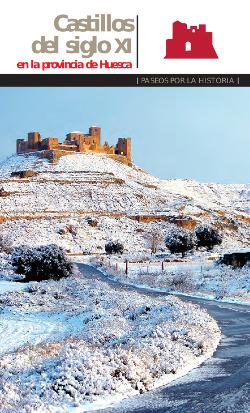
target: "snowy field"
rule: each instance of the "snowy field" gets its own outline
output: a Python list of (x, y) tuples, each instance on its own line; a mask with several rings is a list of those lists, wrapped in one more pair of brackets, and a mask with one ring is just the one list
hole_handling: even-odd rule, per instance
[(172, 380), (198, 365), (212, 354), (221, 336), (216, 323), (204, 310), (173, 297), (159, 298), (151, 298), (135, 293), (116, 290), (97, 280), (93, 281), (76, 274), (73, 278), (50, 282), (32, 283), (20, 288), (13, 282), (13, 291), (5, 291), (11, 289), (11, 282), (2, 284), (0, 330), (0, 393), (1, 411), (5, 413), (16, 412), (57, 412), (82, 411), (82, 405), (87, 409), (104, 406), (106, 401), (117, 400), (133, 394), (144, 392)]
[(203, 260), (198, 256), (196, 257), (189, 257), (181, 262), (162, 262), (156, 260), (141, 262), (132, 262), (128, 264), (128, 274), (125, 273), (126, 266), (123, 258), (119, 257), (92, 259), (92, 264), (100, 268), (109, 276), (123, 283), (152, 288), (173, 293), (187, 294), (193, 296), (245, 304), (250, 304), (250, 267), (246, 266), (242, 268), (233, 269), (232, 267), (223, 265), (218, 265), (216, 261)]

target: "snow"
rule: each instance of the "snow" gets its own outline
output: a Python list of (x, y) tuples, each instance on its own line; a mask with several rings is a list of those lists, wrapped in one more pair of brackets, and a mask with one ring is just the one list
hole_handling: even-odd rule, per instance
[[(109, 287), (102, 282), (85, 278), (78, 274), (66, 279), (27, 284), (10, 281), (17, 278), (6, 253), (0, 251), (0, 312), (0, 402), (4, 413), (62, 412), (80, 412), (103, 407), (123, 398), (149, 390), (175, 379), (201, 363), (213, 354), (220, 339), (220, 333), (216, 322), (202, 309), (172, 296), (155, 298), (134, 292)], [(11, 157), (0, 164), (0, 185), (9, 195), (0, 197), (0, 236), (12, 247), (23, 245), (33, 246), (55, 244), (64, 248), (67, 253), (89, 260), (92, 255), (100, 263), (108, 240), (116, 240), (124, 244), (124, 258), (111, 258), (112, 269), (102, 259), (102, 264), (109, 274), (125, 283), (143, 285), (151, 289), (206, 296), (214, 298), (249, 301), (249, 274), (247, 269), (235, 271), (216, 267), (210, 260), (212, 254), (199, 251), (188, 255), (184, 262), (170, 262), (161, 273), (161, 261), (148, 262), (151, 252), (149, 234), (161, 232), (162, 238), (158, 246), (159, 252), (167, 254), (164, 239), (172, 230), (177, 219), (188, 219), (198, 225), (212, 225), (223, 232), (223, 243), (215, 248), (213, 254), (218, 257), (224, 252), (249, 248), (249, 208), (250, 184), (225, 185), (208, 183), (203, 184), (192, 180), (161, 180), (147, 173), (135, 165), (129, 167), (103, 154), (74, 154), (60, 158), (57, 165), (32, 154)], [(21, 179), (10, 175), (19, 170), (33, 170), (39, 173), (35, 177)], [(150, 222), (138, 221), (137, 216), (152, 216), (163, 219)], [(126, 257), (130, 261), (128, 277), (124, 273)], [(98, 225), (92, 227), (90, 218), (95, 219)]]
[(18, 283), (11, 281), (0, 280), (0, 294), (11, 291), (18, 291), (26, 288), (26, 285), (24, 284)]
[(125, 274), (125, 264), (122, 259), (111, 257), (113, 258), (96, 258), (91, 261), (93, 265), (101, 266), (102, 270), (110, 277), (120, 281), (125, 284), (146, 288), (157, 291), (167, 292), (178, 295), (190, 296), (198, 298), (213, 299), (231, 303), (250, 304), (250, 267), (246, 265), (242, 268), (234, 268), (224, 265), (218, 265), (217, 261), (209, 261), (196, 257), (185, 262), (172, 262), (164, 263), (164, 267), (162, 271), (162, 262), (159, 261), (130, 263), (128, 265), (128, 274)]
[[(132, 253), (141, 251), (146, 253), (150, 251), (147, 233), (160, 229), (165, 236), (173, 228), (172, 219), (177, 218), (189, 218), (195, 221), (197, 225), (208, 224), (217, 226), (223, 230), (223, 244), (216, 251), (234, 250), (249, 246), (248, 230), (250, 185), (236, 185), (204, 184), (193, 181), (170, 180), (164, 181), (149, 175), (136, 166), (129, 167), (102, 154), (76, 154), (62, 157), (56, 165), (32, 155), (12, 156), (0, 165), (1, 184), (11, 195), (0, 198), (0, 219), (7, 219), (1, 225), (1, 232), (9, 237), (14, 245), (27, 243), (31, 245), (40, 245), (46, 242), (55, 243), (67, 249), (72, 253), (103, 253), (106, 240), (117, 239), (117, 233), (127, 252)], [(29, 169), (39, 172), (37, 176), (25, 179), (11, 178), (11, 172)], [(146, 223), (140, 222), (132, 218), (139, 215), (164, 215), (166, 220)], [(76, 227), (76, 236), (69, 233), (59, 234), (69, 225)], [(86, 220), (90, 217), (97, 219), (98, 223), (96, 228), (91, 227)]]
[(68, 332), (70, 327), (68, 321), (61, 318), (63, 317), (52, 317), (46, 314), (40, 313), (25, 315), (6, 310), (1, 312), (0, 329), (0, 334), (1, 338), (0, 343), (0, 354), (13, 351), (20, 347), (31, 344), (35, 345), (43, 341), (48, 341), (52, 338), (58, 340), (62, 337), (63, 333)]
[(135, 293), (114, 289), (99, 281), (84, 278), (76, 273), (74, 277), (60, 280), (37, 283), (29, 283), (25, 289), (1, 294), (1, 305), (4, 309), (0, 324), (0, 346), (2, 353), (0, 358), (1, 390), (2, 405), (6, 412), (57, 411), (68, 412), (89, 406), (103, 406), (103, 399), (109, 402), (151, 389), (170, 381), (199, 364), (212, 354), (218, 343), (220, 335), (216, 322), (203, 310), (198, 307), (181, 301), (175, 297), (154, 298)]

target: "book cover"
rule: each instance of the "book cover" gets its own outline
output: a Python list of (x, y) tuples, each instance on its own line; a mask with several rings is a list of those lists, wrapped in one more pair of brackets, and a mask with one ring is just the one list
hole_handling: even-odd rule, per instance
[(2, 6), (0, 84), (1, 129), (0, 138), (0, 413), (77, 413), (102, 411), (106, 413), (246, 413), (250, 411), (249, 383), (250, 337), (249, 307), (250, 299), (250, 217), (249, 118), (250, 76), (248, 3), (244, 0), (235, 5), (220, 2), (176, 1), (135, 2), (58, 0), (48, 3), (10, 0)]

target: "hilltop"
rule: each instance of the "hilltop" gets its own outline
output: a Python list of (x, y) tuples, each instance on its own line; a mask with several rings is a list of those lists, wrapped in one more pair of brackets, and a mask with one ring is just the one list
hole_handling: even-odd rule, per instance
[[(76, 153), (59, 158), (56, 163), (30, 154), (12, 156), (0, 165), (0, 234), (11, 245), (56, 243), (73, 255), (103, 253), (107, 239), (119, 239), (124, 245), (130, 268), (129, 275), (119, 270), (124, 263), (124, 257), (111, 257), (110, 261), (116, 260), (115, 278), (113, 268), (105, 268), (106, 258), (100, 255), (92, 266), (78, 264), (71, 276), (58, 281), (52, 280), (24, 284), (11, 281), (16, 275), (7, 254), (0, 253), (0, 267), (2, 280), (0, 330), (5, 332), (0, 337), (0, 362), (2, 405), (5, 413), (34, 410), (70, 412), (74, 409), (104, 408), (107, 403), (147, 391), (172, 381), (211, 357), (221, 339), (217, 322), (198, 306), (168, 295), (159, 297), (129, 290), (121, 284), (111, 283), (107, 285), (104, 273), (127, 284), (131, 283), (173, 291), (173, 287), (185, 292), (186, 284), (194, 295), (201, 287), (220, 292), (225, 279), (211, 267), (196, 271), (198, 264), (194, 262), (193, 277), (198, 280), (192, 284), (192, 272), (186, 270), (189, 263), (172, 262), (157, 273), (150, 272), (147, 259), (150, 252), (149, 237), (156, 231), (161, 232), (163, 240), (158, 250), (166, 251), (163, 241), (165, 236), (175, 225), (192, 230), (202, 223), (211, 224), (224, 232), (223, 244), (216, 251), (249, 245), (248, 233), (249, 215), (248, 202), (250, 185), (230, 185), (204, 184), (188, 180), (162, 180), (152, 176), (133, 164), (127, 165), (109, 155)], [(244, 272), (240, 279), (241, 297), (247, 297), (249, 289), (249, 276)], [(96, 271), (94, 265), (102, 265), (102, 273)], [(232, 278), (235, 290), (237, 273)], [(73, 261), (81, 261), (82, 257), (74, 256)], [(103, 273), (103, 280), (98, 278)]]
[[(33, 245), (54, 242), (64, 247), (71, 253), (94, 253), (103, 252), (105, 243), (109, 239), (120, 239), (129, 253), (149, 250), (147, 235), (151, 230), (159, 229), (165, 234), (172, 225), (177, 225), (191, 230), (201, 223), (212, 224), (224, 232), (224, 241), (220, 248), (225, 249), (245, 247), (250, 245), (248, 226), (250, 222), (250, 210), (249, 206), (250, 184), (227, 185), (208, 183), (200, 183), (193, 180), (162, 180), (151, 175), (135, 165), (128, 166), (103, 154), (85, 154), (77, 153), (60, 158), (56, 164), (29, 154), (12, 156), (0, 164), (0, 186), (3, 190), (0, 200), (0, 210), (1, 234), (8, 236), (15, 245), (25, 243)], [(31, 176), (20, 177), (19, 171), (32, 171)]]

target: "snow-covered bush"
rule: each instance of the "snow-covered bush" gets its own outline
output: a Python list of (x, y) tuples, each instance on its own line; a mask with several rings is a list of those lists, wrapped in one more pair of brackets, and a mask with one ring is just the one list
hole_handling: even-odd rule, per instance
[(3, 280), (12, 280), (18, 278), (15, 273), (13, 268), (10, 262), (9, 261), (9, 255), (4, 252), (0, 252), (0, 279)]
[(87, 219), (88, 226), (89, 225), (92, 227), (97, 227), (98, 223), (98, 221), (96, 219), (89, 217)]
[(34, 248), (25, 245), (15, 248), (11, 257), (12, 264), (15, 268), (18, 274), (24, 274), (26, 281), (38, 281), (50, 279), (58, 280), (63, 277), (67, 277), (72, 274), (73, 266), (66, 256), (63, 249), (55, 244), (51, 244), (52, 245), (34, 247)]
[(0, 253), (4, 253), (8, 254), (10, 253), (12, 248), (12, 244), (10, 240), (9, 241), (8, 237), (3, 237), (5, 236), (0, 235)]
[(205, 247), (209, 250), (210, 250), (216, 245), (220, 245), (222, 242), (222, 236), (217, 229), (214, 228), (210, 226), (200, 226), (196, 229), (195, 233), (197, 238), (197, 247)]
[(163, 243), (164, 237), (161, 229), (157, 228), (151, 228), (146, 234), (145, 233), (147, 242), (152, 254), (155, 254), (159, 248)]
[(182, 272), (169, 274), (166, 272), (165, 271), (165, 276), (167, 279), (169, 286), (170, 287), (176, 289), (174, 290), (183, 291), (191, 290), (192, 286), (192, 278), (191, 274), (187, 272), (183, 273)]
[(124, 248), (124, 246), (118, 241), (108, 241), (105, 245), (105, 250), (107, 254), (123, 254)]
[(11, 193), (7, 191), (6, 192), (2, 186), (0, 189), (0, 197), (5, 197), (11, 195)]
[(170, 251), (172, 253), (181, 253), (183, 257), (184, 256), (186, 252), (192, 250), (195, 246), (196, 242), (195, 237), (193, 233), (183, 229), (177, 228), (170, 231), (165, 240), (165, 243), (167, 247)]
[(70, 224), (66, 226), (66, 231), (74, 236), (78, 235), (77, 234), (77, 229), (74, 225)]

